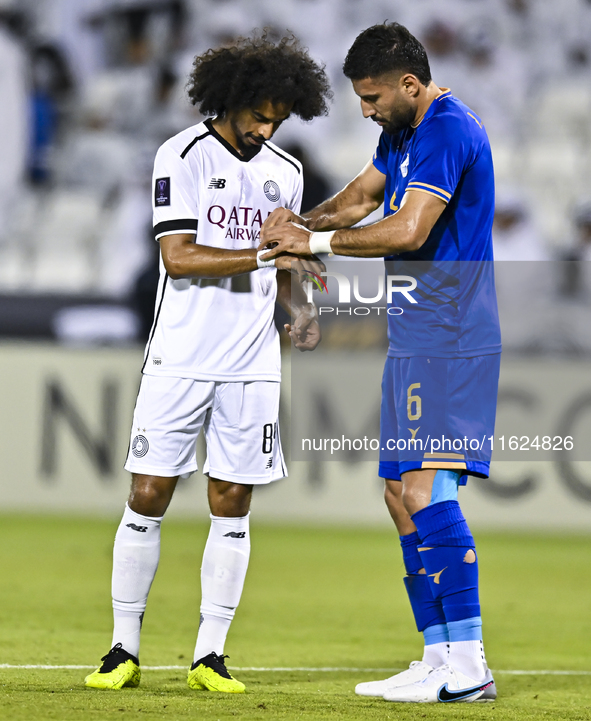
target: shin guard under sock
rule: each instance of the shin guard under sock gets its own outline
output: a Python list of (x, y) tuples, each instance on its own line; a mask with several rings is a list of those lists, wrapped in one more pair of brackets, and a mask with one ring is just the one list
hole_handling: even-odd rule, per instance
[(211, 522), (210, 531), (204, 552), (201, 574), (202, 594), (200, 625), (194, 655), (194, 662), (213, 652), (222, 655), (227, 635), (242, 593), (250, 555), (249, 515), (233, 518), (210, 516)]
[(113, 553), (112, 591), (114, 623), (112, 647), (120, 642), (123, 648), (135, 657), (139, 657), (140, 631), (149, 591), (158, 566), (160, 550), (160, 535), (161, 517), (149, 517), (133, 512), (126, 503), (124, 514), (116, 534)]
[(418, 549), (421, 544), (418, 532), (400, 537), (404, 564), (408, 575), (404, 579), (405, 585), (417, 627), (418, 631), (423, 632), (425, 644), (423, 661), (434, 667), (444, 664), (447, 656), (447, 633), (445, 618), (440, 600), (434, 598), (426, 575), (419, 573), (424, 568)]

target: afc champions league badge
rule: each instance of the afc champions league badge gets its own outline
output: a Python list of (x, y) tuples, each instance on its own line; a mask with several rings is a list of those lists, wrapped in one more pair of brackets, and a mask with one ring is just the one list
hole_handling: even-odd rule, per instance
[(165, 178), (160, 178), (156, 179), (155, 184), (155, 206), (158, 207), (166, 205), (170, 205), (170, 176)]
[(132, 451), (133, 455), (137, 458), (143, 458), (147, 454), (149, 449), (149, 445), (148, 441), (146, 437), (142, 435), (136, 435), (132, 442)]
[(278, 185), (275, 181), (271, 180), (267, 180), (265, 183), (263, 188), (265, 196), (272, 202), (277, 202), (280, 198), (280, 190)]

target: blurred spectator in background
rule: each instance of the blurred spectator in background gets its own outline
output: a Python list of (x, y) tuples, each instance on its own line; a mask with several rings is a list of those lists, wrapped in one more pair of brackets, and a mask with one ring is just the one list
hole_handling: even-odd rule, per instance
[(464, 59), (462, 71), (464, 78), (461, 90), (456, 91), (459, 97), (481, 117), (493, 144), (496, 138), (517, 137), (523, 131), (522, 124), (525, 104), (529, 90), (525, 60), (517, 48), (501, 44), (501, 36), (499, 24), (493, 15), (476, 18), (465, 26), (460, 35), (460, 49)]
[(459, 50), (459, 25), (446, 16), (445, 18), (430, 20), (419, 36), (428, 54), (432, 76), (439, 87), (449, 87), (454, 95), (462, 98), (465, 83)]
[(328, 181), (326, 177), (322, 175), (311, 159), (309, 154), (302, 145), (294, 143), (284, 146), (284, 150), (293, 156), (303, 164), (303, 178), (304, 186), (301, 210), (302, 213), (306, 212), (325, 200), (331, 195)]
[[(112, 129), (135, 136), (145, 137), (149, 132), (152, 110), (166, 99), (162, 89), (170, 91), (176, 80), (174, 65), (176, 55), (182, 48), (185, 33), (184, 22), (186, 15), (185, 3), (180, 0), (163, 0), (158, 3), (148, 0), (119, 0), (108, 5), (91, 17), (94, 29), (102, 35), (107, 62), (105, 70), (96, 74), (88, 85), (87, 97), (99, 98), (102, 111)], [(155, 147), (163, 140), (159, 139)]]
[(522, 192), (514, 188), (507, 188), (497, 191), (493, 231), (493, 250), (495, 262), (495, 279), (504, 351), (538, 352), (549, 347), (549, 308), (552, 304), (553, 273), (550, 263), (538, 263), (538, 261), (551, 260), (531, 219), (530, 211)]
[(574, 212), (575, 237), (571, 248), (564, 253), (563, 276), (560, 290), (563, 297), (573, 300), (587, 301), (591, 300), (591, 248), (591, 203), (586, 203), (578, 206)]
[(559, 306), (560, 322), (556, 334), (559, 344), (559, 351), (574, 355), (589, 355), (591, 351), (591, 335), (588, 331), (591, 327), (591, 203), (587, 202), (578, 205), (573, 212), (573, 221), (575, 229), (575, 237), (572, 246), (562, 254), (563, 262), (559, 264), (560, 278), (559, 298), (563, 301)]
[(550, 257), (544, 246), (539, 234), (531, 219), (531, 215), (526, 201), (522, 192), (515, 188), (511, 189), (505, 188), (497, 191), (496, 195), (495, 212), (493, 228), (493, 247), (495, 261), (530, 261), (549, 260)]
[(12, 31), (15, 15), (15, 3), (10, 0), (0, 0), (0, 97), (1, 101), (0, 122), (0, 156), (3, 170), (0, 174), (0, 243), (7, 238), (11, 210), (21, 194), (24, 181), (29, 133), (28, 85), (26, 67), (26, 57), (22, 42)]
[(149, 258), (144, 268), (136, 278), (130, 298), (132, 308), (136, 312), (139, 322), (137, 340), (142, 343), (147, 343), (149, 336), (150, 330), (154, 320), (157, 291), (159, 278), (160, 248), (159, 243), (154, 240), (152, 223), (146, 229)]
[(30, 53), (31, 81), (32, 85), (31, 110), (32, 129), (28, 165), (29, 179), (37, 185), (50, 180), (50, 156), (67, 116), (74, 86), (72, 76), (64, 55), (59, 48), (51, 44), (42, 44), (33, 48)]

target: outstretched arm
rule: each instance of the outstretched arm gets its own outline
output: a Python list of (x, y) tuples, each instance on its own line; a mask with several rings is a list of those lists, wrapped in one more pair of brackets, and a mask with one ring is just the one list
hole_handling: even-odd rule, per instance
[(293, 275), (284, 270), (278, 270), (277, 275), (277, 298), (279, 303), (292, 317), (292, 324), (286, 324), (285, 329), (291, 337), (295, 347), (302, 351), (314, 350), (320, 341), (321, 337), (316, 308), (313, 303), (308, 303), (306, 296), (300, 283)]
[[(432, 195), (416, 191), (409, 191), (404, 195), (400, 208), (396, 213), (370, 225), (359, 228), (336, 230), (330, 242), (330, 249), (333, 254), (360, 257), (383, 257), (388, 255), (417, 250), (425, 243), (433, 227), (446, 206), (444, 201)], [(284, 223), (263, 230), (261, 248), (270, 242), (275, 246), (261, 256), (264, 260), (269, 259), (281, 253), (289, 252), (298, 255), (308, 255), (312, 252), (321, 252), (317, 249), (310, 251), (310, 237), (312, 233), (306, 228), (293, 223)]]
[(383, 201), (385, 186), (385, 177), (370, 161), (360, 173), (336, 195), (325, 201), (303, 216), (305, 226), (312, 231), (330, 230), (344, 228), (348, 228), (362, 220), (379, 207)]
[(265, 231), (276, 225), (290, 221), (298, 223), (313, 231), (330, 230), (340, 228), (347, 228), (362, 220), (379, 207), (383, 200), (385, 185), (385, 176), (370, 162), (365, 167), (352, 181), (334, 196), (302, 216), (298, 216), (288, 209), (282, 208), (273, 211), (263, 225), (262, 240), (265, 236)]

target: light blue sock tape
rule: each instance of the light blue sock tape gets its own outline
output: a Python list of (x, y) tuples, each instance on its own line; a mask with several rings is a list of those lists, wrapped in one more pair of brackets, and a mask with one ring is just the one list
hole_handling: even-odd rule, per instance
[(482, 620), (480, 616), (470, 618), (458, 621), (449, 622), (447, 626), (449, 633), (449, 638), (450, 642), (463, 641), (482, 640)]
[(449, 642), (449, 636), (448, 629), (446, 624), (438, 624), (424, 629), (423, 633), (425, 645), (430, 645), (438, 643), (445, 643)]

